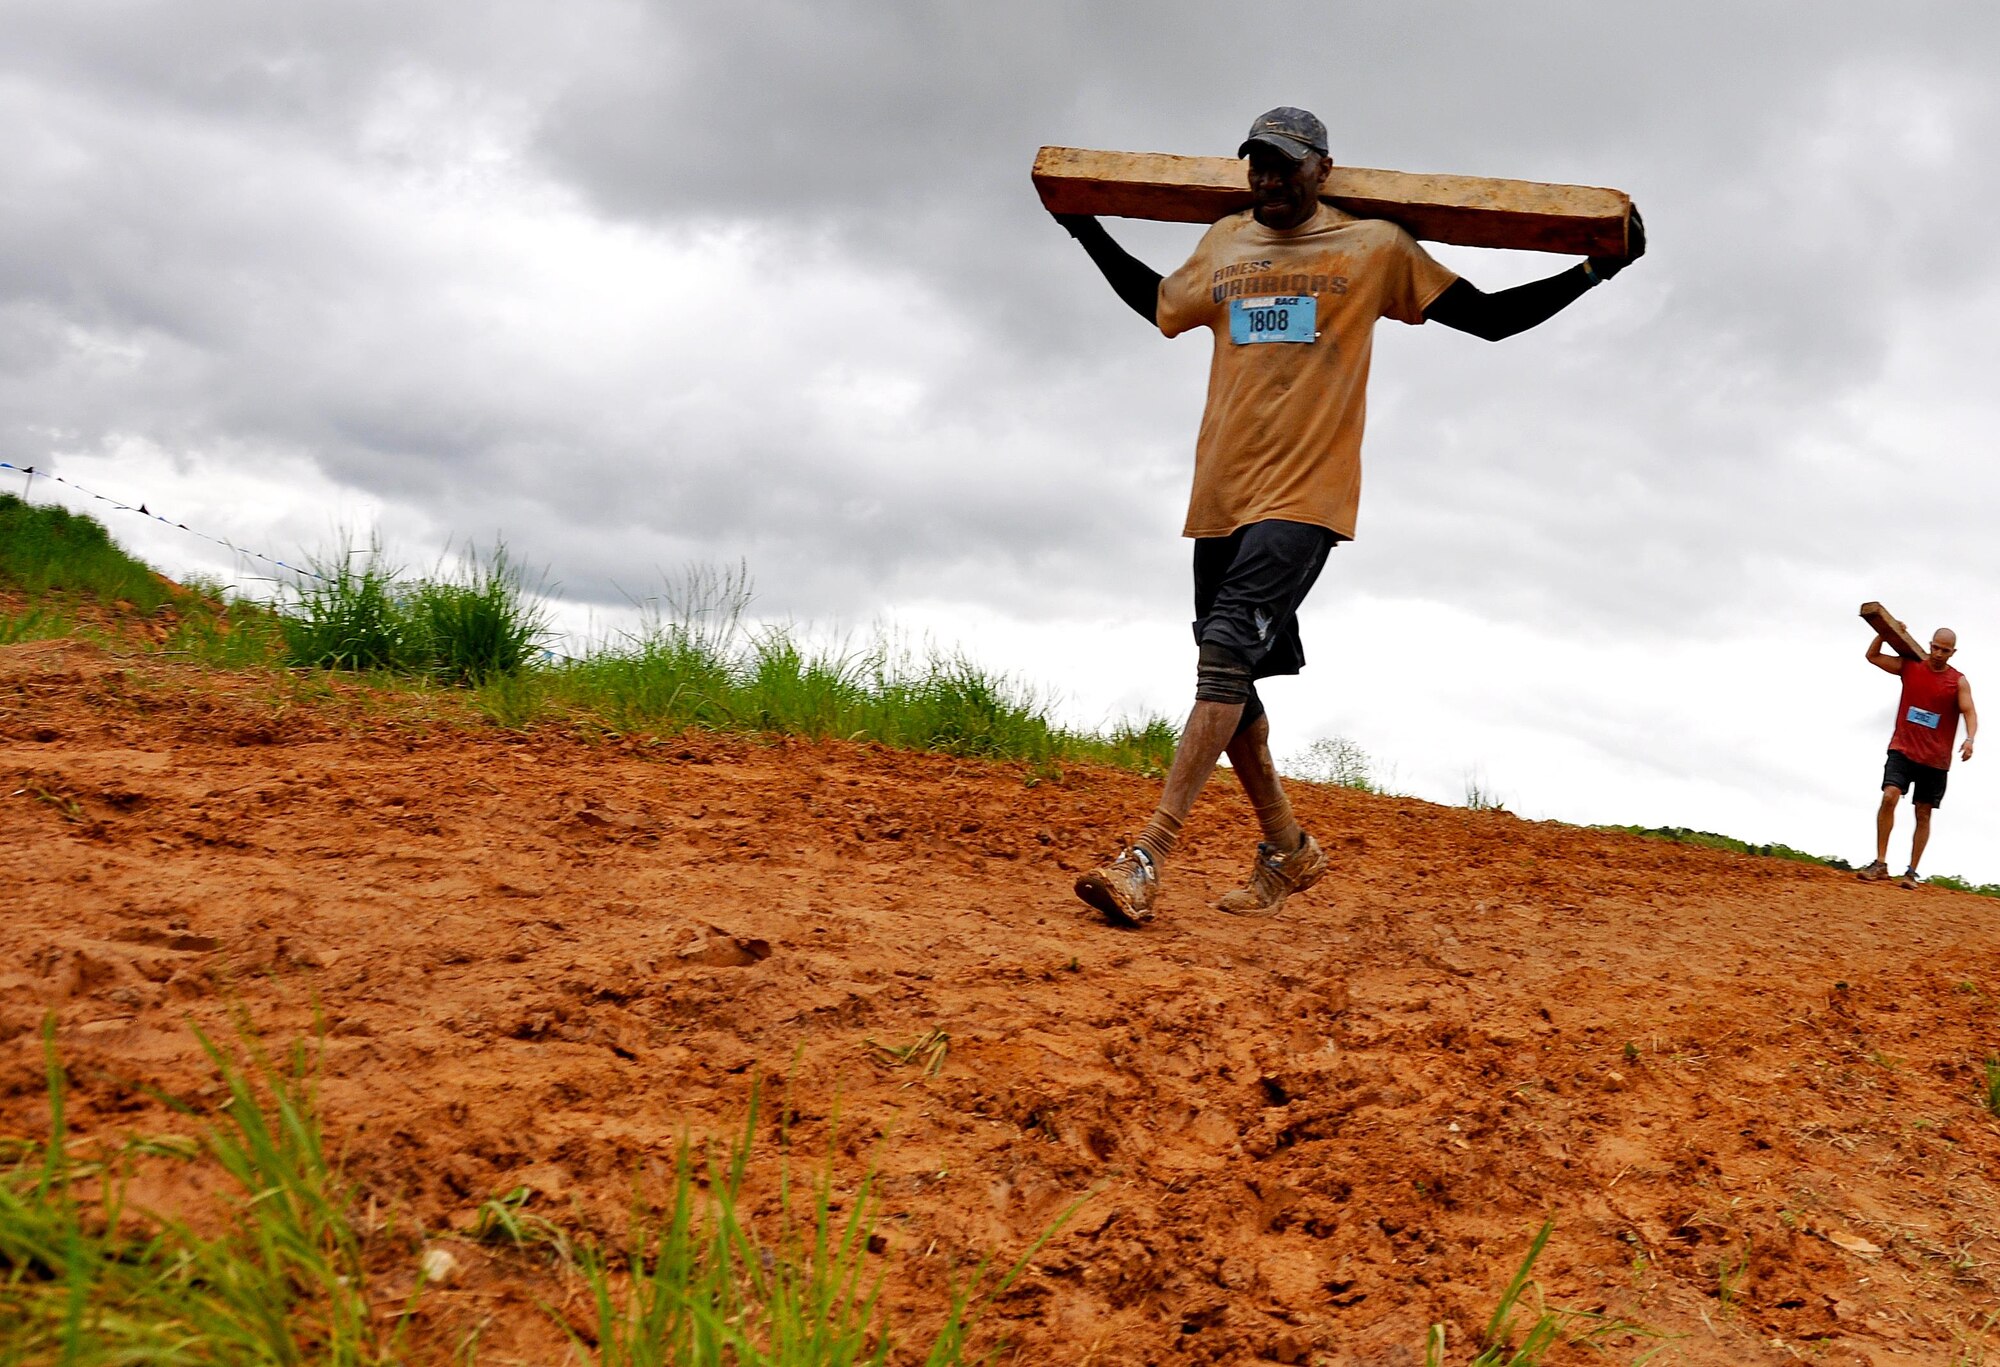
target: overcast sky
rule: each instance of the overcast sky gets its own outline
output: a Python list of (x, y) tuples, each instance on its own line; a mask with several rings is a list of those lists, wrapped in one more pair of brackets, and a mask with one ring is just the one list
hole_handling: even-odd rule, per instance
[[(1618, 186), (1645, 209), (1651, 255), (1541, 329), (1495, 346), (1435, 327), (1379, 326), (1358, 540), (1338, 550), (1305, 613), (1309, 671), (1268, 689), (1280, 755), (1344, 734), (1402, 790), (1462, 802), (1468, 778), (1527, 816), (1696, 826), (1865, 859), (1896, 685), (1863, 664), (1859, 602), (1879, 597), (1922, 632), (1953, 624), (1976, 687), (2000, 633), (2000, 561), (1992, 549), (2000, 275), (1983, 230), (2000, 218), (2000, 10), (1976, 4), (1391, 4), (1251, 9), (1185, 4), (546, 3), (0, 0), (0, 461), (33, 465), (277, 556), (328, 549), (336, 526), (378, 530), (412, 564), (497, 535), (559, 586), (570, 624), (609, 627), (677, 565), (748, 563), (762, 616), (864, 632), (878, 624), (955, 645), (1053, 694), (1074, 722), (1186, 709), (1192, 685), (1186, 545), (1179, 538), (1208, 353), (1204, 334), (1165, 342), (1123, 307), (1035, 199), (1027, 173), (1039, 143), (1228, 155), (1258, 111), (1283, 102), (1316, 110), (1346, 163)], [(2000, 880), (2000, 732), (1993, 752), (1956, 771), (1925, 869)], [(256, 568), (186, 534), (107, 512), (111, 529), (167, 571), (241, 578)], [(1566, 268), (1562, 258), (1436, 248), (1445, 262), (1487, 288)], [(1193, 249), (1195, 228), (1113, 222), (1113, 233), (1163, 272)]]

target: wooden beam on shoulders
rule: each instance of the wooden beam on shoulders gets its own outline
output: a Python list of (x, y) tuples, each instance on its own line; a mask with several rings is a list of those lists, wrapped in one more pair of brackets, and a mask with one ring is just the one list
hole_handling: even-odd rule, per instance
[[(1611, 189), (1492, 178), (1412, 173), (1335, 165), (1323, 189), (1322, 198), (1356, 217), (1388, 219), (1420, 239), (1459, 245), (1553, 252), (1574, 255), (1622, 255), (1632, 203), (1623, 192)], [(1244, 160), (1043, 146), (1034, 161), (1033, 179), (1044, 205), (1051, 213), (1126, 217), (1207, 224), (1252, 206)]]

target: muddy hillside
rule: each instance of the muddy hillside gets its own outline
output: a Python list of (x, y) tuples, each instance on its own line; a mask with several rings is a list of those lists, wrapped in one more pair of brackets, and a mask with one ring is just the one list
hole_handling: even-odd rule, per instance
[[(326, 1138), (359, 1186), (359, 1218), (388, 1287), (419, 1245), (455, 1247), (457, 1273), (423, 1298), (410, 1353), (441, 1362), (477, 1327), (479, 1362), (563, 1362), (572, 1351), (551, 1319), (575, 1293), (548, 1256), (471, 1240), (478, 1204), (523, 1186), (527, 1210), (610, 1243), (683, 1140), (735, 1131), (762, 1089), (757, 1165), (832, 1157), (844, 1184), (875, 1168), (884, 1212), (875, 1254), (896, 1316), (920, 1327), (983, 1254), (1010, 1261), (1079, 1197), (1082, 1205), (983, 1321), (1013, 1362), (1063, 1364), (1419, 1364), (1428, 1326), (1442, 1322), (1461, 1362), (1545, 1217), (1556, 1226), (1535, 1273), (1544, 1301), (1644, 1326), (1549, 1361), (1890, 1364), (2000, 1361), (2000, 1121), (1984, 1105), (1984, 1061), (2000, 1052), (2000, 902), (1939, 889), (1865, 885), (1840, 872), (1348, 791), (1302, 787), (1299, 814), (1335, 857), (1334, 872), (1274, 920), (1228, 918), (1207, 905), (1245, 873), (1255, 823), (1226, 779), (1204, 797), (1152, 928), (1108, 930), (1070, 897), (1070, 881), (1144, 817), (1153, 785), (1108, 769), (1051, 773), (845, 744), (504, 732), (431, 705), (51, 641), (0, 650), (0, 1135), (47, 1133), (40, 1024), (52, 1011), (79, 1141), (186, 1129), (160, 1093), (200, 1106), (216, 1088), (189, 1024), (227, 1036), (239, 1011), (267, 1041), (318, 1040)], [(205, 1186), (192, 1178), (148, 1197), (198, 1206)]]

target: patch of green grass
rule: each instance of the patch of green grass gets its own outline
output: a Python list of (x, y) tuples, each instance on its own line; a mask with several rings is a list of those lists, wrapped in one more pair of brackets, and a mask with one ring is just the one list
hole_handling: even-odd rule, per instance
[(75, 624), (59, 613), (42, 606), (35, 606), (18, 613), (0, 613), (0, 646), (34, 640), (49, 639), (68, 635), (73, 632)]
[[(1470, 1361), (1467, 1367), (1536, 1367), (1559, 1342), (1570, 1342), (1601, 1349), (1610, 1339), (1623, 1336), (1661, 1337), (1659, 1331), (1596, 1312), (1541, 1305), (1519, 1340), (1515, 1343), (1515, 1317), (1526, 1292), (1534, 1285), (1530, 1276), (1554, 1229), (1553, 1216), (1538, 1230), (1523, 1260), (1508, 1283), (1480, 1337), (1480, 1350)], [(1425, 1340), (1425, 1367), (1445, 1367), (1448, 1347), (1443, 1323), (1433, 1323)], [(1643, 1271), (1643, 1256), (1634, 1259), (1635, 1278)]]
[(1381, 792), (1382, 788), (1373, 773), (1373, 760), (1361, 746), (1345, 737), (1334, 736), (1319, 739), (1287, 766), (1286, 771), (1290, 776), (1325, 785), (1349, 788), (1364, 792)]
[(474, 685), (471, 695), (474, 707), (494, 724), (508, 730), (525, 731), (540, 723), (550, 715), (548, 692), (541, 669), (527, 668), (508, 673), (490, 676)]
[[(88, 1161), (75, 1155), (66, 1119), (66, 1079), (55, 1048), (52, 1020), (43, 1030), (51, 1129), (46, 1143), (25, 1145), (0, 1177), (0, 1362), (77, 1364), (173, 1363), (320, 1364), (355, 1367), (398, 1361), (404, 1314), (371, 1314), (359, 1239), (347, 1216), (351, 1191), (328, 1161), (320, 1141), (314, 1078), (304, 1047), (277, 1061), (246, 1037), (242, 1053), (225, 1050), (196, 1033), (219, 1073), (227, 1099), (193, 1145), (130, 1142)], [(131, 1168), (139, 1159), (198, 1154), (219, 1166), (233, 1183), (219, 1234), (204, 1235), (184, 1223), (128, 1209), (123, 1196)]]
[[(466, 559), (456, 579), (408, 580), (372, 545), (349, 554), (320, 556), (278, 607), (194, 595), (164, 648), (227, 669), (280, 663), (366, 675), (377, 686), (396, 689), (409, 679), (466, 685), (475, 710), (510, 730), (566, 718), (620, 733), (675, 733), (689, 729), (873, 741), (896, 747), (1031, 764), (1030, 782), (1058, 776), (1064, 762), (1105, 763), (1157, 776), (1170, 765), (1179, 731), (1162, 717), (1124, 723), (1101, 735), (1060, 726), (1036, 692), (953, 653), (918, 655), (879, 644), (865, 650), (813, 648), (786, 628), (746, 629), (747, 575), (694, 572), (653, 605), (640, 631), (601, 643), (581, 659), (543, 659), (546, 619), (505, 550)], [(0, 619), (0, 641), (63, 633), (65, 622), (40, 609), (23, 617)]]
[(1470, 811), (1505, 811), (1504, 802), (1483, 776), (1475, 772), (1468, 772), (1464, 778), (1464, 806)]
[[(841, 1215), (836, 1208), (831, 1159), (803, 1189), (786, 1174), (781, 1181), (774, 1232), (762, 1238), (741, 1220), (744, 1183), (759, 1110), (754, 1096), (745, 1129), (725, 1150), (698, 1163), (689, 1144), (680, 1147), (673, 1196), (663, 1208), (635, 1210), (621, 1274), (606, 1251), (588, 1244), (579, 1250), (578, 1265), (593, 1302), (596, 1361), (606, 1367), (880, 1367), (895, 1350), (897, 1329), (881, 1304), (882, 1274), (870, 1258), (880, 1211), (873, 1179), (864, 1179)], [(1080, 1201), (1061, 1214), (1004, 1274), (990, 1278), (986, 1262), (951, 1288), (945, 1319), (921, 1354), (926, 1367), (954, 1367), (967, 1361), (970, 1337), (985, 1308), (1015, 1281), (1031, 1259), (1081, 1205)], [(979, 1360), (990, 1364), (1000, 1355), (998, 1347)], [(586, 1346), (573, 1329), (569, 1330), (580, 1351)]]
[(1621, 833), (1730, 852), (1818, 865), (1844, 870), (1851, 869), (1852, 865), (1840, 858), (1814, 855), (1780, 843), (1757, 845), (1721, 834), (1678, 827), (1644, 827), (1633, 825), (1598, 825), (1588, 829)]
[(1064, 757), (1069, 745), (1033, 692), (955, 655), (932, 657), (905, 674), (895, 674), (885, 665), (878, 671), (862, 729), (889, 745), (970, 757), (1023, 759), (1044, 763)]
[(1141, 721), (1127, 721), (1114, 726), (1104, 738), (1104, 762), (1136, 771), (1151, 777), (1162, 777), (1169, 769), (1179, 742), (1179, 729), (1167, 718), (1155, 716)]
[(759, 634), (732, 673), (729, 708), (739, 725), (780, 733), (819, 736), (834, 735), (857, 721), (862, 711), (872, 704), (871, 683), (885, 682), (886, 667), (879, 661), (836, 654), (811, 655), (785, 631), (773, 629)]
[(588, 712), (619, 732), (676, 731), (688, 728), (725, 729), (732, 724), (731, 696), (733, 683), (730, 661), (700, 638), (671, 627), (605, 645), (580, 660), (553, 665), (542, 672), (546, 700), (563, 708)]
[(2000, 883), (1986, 883), (1976, 884), (1962, 878), (1948, 875), (1932, 875), (1925, 880), (1927, 884), (1986, 897), (2000, 898)]
[[(224, 599), (219, 587), (189, 594), (165, 649), (224, 669), (283, 664), (356, 673), (390, 689), (409, 679), (467, 685), (475, 710), (513, 730), (564, 718), (622, 733), (671, 733), (691, 729), (873, 741), (897, 747), (1030, 764), (1029, 783), (1059, 777), (1064, 762), (1106, 763), (1158, 777), (1171, 763), (1179, 729), (1162, 717), (1124, 723), (1100, 734), (1060, 726), (1037, 692), (956, 654), (903, 652), (881, 643), (863, 650), (814, 648), (786, 628), (746, 631), (742, 621), (752, 595), (747, 570), (691, 566), (648, 602), (641, 630), (595, 647), (580, 661), (543, 658), (548, 621), (503, 545), (484, 557), (469, 553), (456, 573), (411, 580), (374, 543), (313, 558), (276, 607)], [(103, 589), (143, 607), (165, 599), (165, 585), (110, 543), (97, 523), (14, 501), (8, 512), (42, 528), (40, 547), (60, 525), (72, 541), (97, 545), (161, 593), (150, 599), (125, 582)], [(75, 626), (45, 603), (0, 621), (0, 643), (73, 633)], [(48, 589), (47, 574), (18, 581), (29, 593)], [(46, 567), (52, 556), (37, 550), (27, 558)]]
[[(407, 1360), (405, 1333), (424, 1289), (421, 1277), (406, 1297), (384, 1302), (366, 1278), (385, 1250), (368, 1248), (350, 1217), (356, 1194), (322, 1144), (314, 1057), (302, 1044), (275, 1058), (245, 1029), (232, 1049), (195, 1032), (221, 1080), (224, 1100), (208, 1115), (161, 1095), (200, 1126), (194, 1140), (132, 1140), (85, 1155), (67, 1123), (68, 1087), (50, 1020), (43, 1028), (49, 1137), (0, 1144), (0, 1362), (108, 1367), (117, 1364), (228, 1364), (244, 1367), (379, 1367)], [(561, 1311), (548, 1311), (585, 1358), (608, 1367), (843, 1367), (887, 1363), (903, 1331), (882, 1305), (884, 1265), (876, 1260), (880, 1205), (872, 1175), (844, 1200), (836, 1195), (832, 1139), (825, 1162), (805, 1183), (780, 1167), (775, 1216), (752, 1229), (744, 1193), (761, 1109), (755, 1091), (741, 1133), (705, 1155), (683, 1140), (671, 1194), (660, 1208), (636, 1207), (625, 1247), (610, 1250), (531, 1210), (527, 1187), (492, 1197), (477, 1209), (471, 1239), (552, 1260), (580, 1279), (594, 1309), (588, 1346)], [(916, 1353), (928, 1367), (994, 1362), (1000, 1349), (975, 1357), (968, 1346), (983, 1314), (1083, 1203), (1064, 1210), (1005, 1272), (986, 1261), (951, 1282), (943, 1322)], [(137, 1163), (204, 1161), (225, 1175), (228, 1187), (210, 1232), (127, 1205), (124, 1194)], [(397, 1254), (415, 1256), (416, 1240), (403, 1235)]]
[(1162, 718), (1125, 724), (1102, 736), (1061, 727), (1051, 718), (1047, 703), (1035, 693), (956, 654), (915, 655), (879, 645), (867, 650), (811, 647), (783, 627), (746, 632), (729, 604), (691, 609), (683, 602), (678, 619), (656, 614), (639, 632), (598, 646), (580, 660), (554, 662), (523, 672), (533, 683), (512, 690), (483, 689), (480, 703), (490, 717), (519, 720), (568, 713), (592, 718), (613, 731), (667, 733), (693, 729), (880, 742), (894, 747), (997, 760), (1025, 760), (1043, 777), (1057, 772), (1063, 762), (1092, 761), (1158, 773), (1169, 763), (1179, 734)]
[(180, 616), (162, 649), (168, 653), (186, 654), (205, 665), (222, 669), (248, 669), (275, 665), (283, 659), (285, 647), (282, 619), (272, 607), (244, 600), (224, 601), (222, 589), (211, 592), (205, 587), (195, 591), (197, 596), (182, 605)]
[(547, 611), (530, 599), (524, 575), (500, 544), (483, 561), (475, 550), (467, 552), (455, 576), (428, 579), (414, 586), (408, 596), (408, 608), (429, 669), (447, 683), (472, 684), (515, 673), (535, 657), (548, 633)]
[(1996, 1117), (2000, 1117), (2000, 1059), (1988, 1058), (1984, 1064), (1984, 1076), (1982, 1101), (1986, 1109)]
[(87, 515), (73, 513), (59, 506), (31, 504), (12, 494), (0, 494), (0, 586), (17, 589), (31, 596), (58, 595), (90, 599), (108, 606), (124, 601), (142, 613), (151, 613), (174, 599), (172, 589), (148, 567), (117, 547), (102, 524)]
[[(784, 627), (749, 632), (743, 620), (752, 595), (746, 568), (689, 567), (643, 605), (646, 620), (636, 633), (600, 644), (579, 661), (543, 657), (548, 620), (505, 547), (467, 556), (456, 573), (410, 579), (373, 543), (309, 559), (312, 573), (296, 577), (276, 607), (224, 600), (220, 586), (189, 595), (165, 649), (226, 669), (278, 664), (352, 672), (391, 689), (410, 679), (466, 685), (475, 709), (503, 727), (522, 729), (553, 720), (571, 720), (621, 733), (706, 730), (848, 739), (962, 756), (1027, 762), (1029, 784), (1060, 777), (1064, 763), (1103, 763), (1159, 777), (1171, 763), (1180, 728), (1154, 716), (1095, 733), (1058, 725), (1049, 700), (1014, 680), (952, 653), (814, 647)], [(69, 540), (96, 544), (140, 578), (102, 589), (144, 608), (165, 600), (166, 586), (110, 543), (99, 525), (54, 509), (31, 508), (14, 498), (15, 513), (39, 528), (81, 526)], [(75, 627), (46, 603), (0, 621), (0, 643), (72, 633)], [(48, 590), (47, 573), (18, 579), (29, 593)], [(45, 568), (60, 559), (36, 550), (26, 559)], [(8, 550), (30, 546), (17, 537)]]
[(423, 676), (451, 684), (477, 685), (517, 673), (535, 659), (548, 630), (546, 612), (530, 598), (524, 576), (501, 545), (485, 558), (469, 551), (454, 574), (411, 580), (385, 558), (379, 542), (365, 548), (313, 558), (312, 573), (293, 580), (278, 619), (286, 662), (309, 667)]
[(363, 550), (313, 558), (310, 575), (301, 576), (289, 586), (291, 596), (282, 616), (282, 633), (289, 664), (356, 671), (413, 669), (421, 662), (422, 642), (398, 568), (385, 562), (378, 542)]

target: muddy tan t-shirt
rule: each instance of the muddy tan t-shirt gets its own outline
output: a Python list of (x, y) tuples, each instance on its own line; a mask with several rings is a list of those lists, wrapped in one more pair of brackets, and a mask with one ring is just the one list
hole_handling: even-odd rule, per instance
[(1383, 316), (1418, 325), (1426, 308), (1458, 277), (1427, 254), (1406, 231), (1386, 221), (1357, 219), (1323, 203), (1315, 217), (1288, 232), (1266, 228), (1248, 210), (1214, 223), (1188, 262), (1160, 283), (1158, 325), (1169, 338), (1196, 326), (1208, 326), (1215, 340), (1185, 536), (1222, 537), (1255, 520), (1284, 519), (1322, 526), (1353, 537), (1361, 483), (1360, 451), (1374, 323)]

